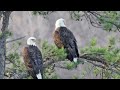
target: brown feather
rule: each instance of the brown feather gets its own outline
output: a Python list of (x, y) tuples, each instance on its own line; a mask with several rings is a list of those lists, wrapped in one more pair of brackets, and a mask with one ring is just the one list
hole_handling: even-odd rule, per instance
[(22, 52), (23, 56), (23, 59), (26, 67), (28, 71), (32, 71), (33, 70), (32, 67), (32, 63), (31, 65), (30, 60), (28, 52), (28, 48), (26, 47), (24, 48), (23, 49), (23, 54)]
[(77, 42), (74, 35), (73, 34), (68, 28), (64, 27), (59, 27), (53, 32), (53, 36), (54, 42), (58, 48), (62, 48), (63, 47), (66, 51), (67, 55), (67, 59), (70, 59), (68, 60), (73, 61), (73, 59), (77, 57), (78, 59), (79, 55), (78, 49), (77, 45)]
[(64, 47), (64, 46), (60, 38), (59, 29), (57, 29), (53, 32), (53, 36), (54, 42), (58, 48), (60, 48)]

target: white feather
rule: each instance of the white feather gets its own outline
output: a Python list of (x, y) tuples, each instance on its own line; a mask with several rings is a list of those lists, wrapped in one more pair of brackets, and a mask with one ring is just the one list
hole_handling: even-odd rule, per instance
[(40, 70), (38, 74), (36, 74), (36, 75), (38, 79), (42, 79), (42, 74), (41, 76)]
[(77, 59), (79, 58), (75, 58), (72, 60), (76, 63), (77, 63)]

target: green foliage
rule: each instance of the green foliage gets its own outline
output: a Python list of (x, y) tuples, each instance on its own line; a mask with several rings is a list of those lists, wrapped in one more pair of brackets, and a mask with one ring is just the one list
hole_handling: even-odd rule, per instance
[(69, 70), (70, 70), (76, 67), (77, 65), (73, 62), (68, 61), (70, 62), (65, 62), (65, 67)]
[[(24, 64), (21, 60), (21, 56), (17, 51), (21, 44), (20, 43), (22, 42), (17, 42), (13, 43), (13, 44), (11, 48), (13, 49), (9, 50), (9, 54), (7, 50), (7, 61), (9, 61), (11, 65), (8, 69), (7, 67), (6, 70), (8, 73), (12, 73), (19, 76), (18, 78), (25, 74), (27, 75), (26, 68)], [(13, 78), (15, 76), (13, 75), (9, 78)], [(32, 77), (28, 77), (28, 79), (30, 78)], [(7, 64), (6, 63), (6, 65), (7, 65)], [(17, 78), (17, 77), (16, 76), (16, 78)], [(24, 79), (24, 78), (23, 77), (23, 79)]]
[(116, 42), (115, 37), (110, 37), (109, 40), (108, 47), (105, 47), (108, 49), (105, 54), (104, 57), (105, 59), (111, 63), (114, 63), (119, 61), (120, 59), (120, 49), (116, 48), (115, 49)]
[(111, 71), (107, 70), (103, 70), (104, 74), (103, 72), (103, 79), (110, 79), (111, 77)]
[(97, 39), (96, 38), (92, 38), (92, 40), (90, 42), (90, 46), (88, 48), (88, 46), (82, 49), (81, 48), (81, 53), (87, 53), (91, 54), (98, 53), (105, 53), (107, 49), (106, 48), (98, 47), (97, 44)]
[[(21, 62), (21, 59), (20, 54), (17, 53), (17, 50), (21, 44), (21, 42), (15, 42), (14, 44), (13, 42), (12, 48), (14, 49), (13, 52), (11, 50), (7, 56), (8, 60), (12, 63), (12, 67), (10, 67), (11, 71), (9, 71), (9, 73), (15, 71), (13, 72), (19, 75), (21, 73), (26, 74), (27, 72), (26, 73), (26, 68), (23, 62)], [(49, 43), (45, 41), (46, 42), (42, 42), (41, 47), (42, 47), (41, 50), (42, 48), (43, 59), (45, 60), (49, 59), (49, 60), (51, 59), (59, 61), (61, 61), (65, 60), (66, 56), (66, 54), (63, 48), (61, 49), (59, 49), (54, 45), (47, 44)], [(44, 72), (45, 78), (46, 79), (57, 79), (59, 78), (56, 74), (52, 68), (53, 66), (51, 65), (47, 67), (47, 69), (46, 67)], [(32, 77), (30, 76), (28, 77), (27, 78), (27, 79), (31, 79)]]
[(45, 68), (44, 73), (44, 78), (47, 79), (59, 79), (59, 78), (55, 72), (55, 69), (54, 71), (53, 66), (47, 66), (49, 67)]
[(17, 42), (18, 45), (20, 46), (22, 43), (21, 42)]
[(40, 15), (47, 15), (55, 11), (33, 11), (32, 13), (35, 15), (39, 14)]
[(105, 53), (104, 58), (109, 62), (112, 64), (113, 63), (120, 61), (120, 50), (116, 49), (110, 51), (108, 51)]
[(13, 33), (9, 31), (6, 31), (5, 34), (7, 38), (8, 38), (13, 35)]
[(73, 75), (73, 79), (79, 79), (77, 75)]
[(108, 30), (106, 31), (112, 31), (110, 30), (116, 31), (117, 29), (113, 26), (117, 26), (119, 29), (120, 25), (120, 21), (119, 23), (120, 15), (120, 13), (117, 11), (103, 11), (103, 14), (99, 19), (104, 27), (104, 29)]
[[(87, 17), (87, 22), (88, 20), (89, 19), (92, 19), (90, 20), (89, 21), (92, 22), (91, 24), (92, 26), (92, 23), (95, 22), (96, 25), (96, 21), (97, 19), (98, 23), (99, 21), (98, 27), (99, 25), (103, 27), (104, 30), (109, 31), (116, 31), (120, 29), (120, 12), (118, 11), (95, 11), (91, 13), (91, 11), (82, 11), (82, 13), (79, 12), (81, 11), (68, 11), (71, 17), (71, 19), (75, 20), (76, 21), (80, 21), (82, 16), (84, 16), (86, 19)], [(35, 15), (43, 15), (45, 17), (51, 13), (56, 12), (54, 11), (33, 11), (32, 13)], [(95, 18), (93, 19), (93, 17), (97, 17), (96, 18), (96, 19)], [(89, 16), (92, 15), (91, 17)], [(93, 20), (94, 20), (95, 20), (94, 22)]]
[(81, 79), (84, 79), (86, 74), (87, 74), (86, 70), (82, 72), (81, 75)]
[(54, 60), (61, 61), (65, 60), (67, 54), (66, 54), (64, 49), (63, 48), (59, 49), (54, 45), (47, 44), (49, 43), (46, 41), (42, 43), (42, 50), (43, 58), (45, 59), (49, 59)]
[(96, 67), (95, 69), (94, 67), (93, 74), (96, 76), (101, 73), (101, 71), (102, 69), (98, 67)]
[(16, 53), (10, 53), (7, 57), (11, 60), (13, 61), (20, 58), (18, 53), (14, 52)]
[(111, 36), (109, 39), (108, 45), (110, 50), (111, 49), (114, 48), (114, 47), (116, 43), (115, 37)]
[(81, 49), (81, 53), (94, 54), (105, 54), (107, 50), (107, 48), (103, 47), (99, 47), (95, 46), (89, 47), (88, 46), (86, 47)]
[(96, 46), (97, 42), (97, 39), (95, 38), (93, 38), (90, 43), (90, 46)]
[(120, 75), (116, 74), (113, 74), (111, 78), (112, 79), (120, 79)]
[(107, 47), (102, 47), (96, 46), (96, 42), (95, 39), (92, 39), (90, 43), (91, 43), (91, 45), (89, 48), (88, 46), (82, 49), (81, 48), (81, 53), (95, 54), (103, 54), (104, 59), (109, 62), (112, 63), (114, 63), (120, 61), (120, 51), (117, 47), (116, 49), (115, 46), (116, 42), (115, 44), (115, 39), (116, 38), (112, 37), (109, 39), (109, 43)]
[(80, 11), (69, 11), (71, 18), (72, 19), (78, 21), (80, 20), (81, 14), (80, 16)]
[(41, 15), (45, 18), (47, 17), (45, 16), (51, 13), (56, 11), (33, 11), (32, 14), (35, 15)]
[[(109, 31), (116, 31), (120, 29), (120, 12), (118, 11), (92, 11), (94, 12), (88, 11), (83, 11), (85, 17), (85, 19), (86, 17), (88, 22), (88, 18), (91, 23), (92, 26), (93, 21), (96, 25), (96, 20), (100, 23), (98, 24), (97, 22), (98, 27), (99, 25), (103, 27), (104, 30)], [(73, 20), (79, 21), (82, 19), (80, 19), (83, 15), (79, 12), (81, 11), (69, 11), (70, 13), (70, 15)], [(94, 18), (95, 16), (96, 18), (96, 19)], [(95, 21), (93, 20), (95, 19)]]
[(1, 33), (0, 32), (0, 37), (2, 37), (4, 35), (7, 37), (5, 38), (8, 38), (13, 35), (13, 33), (9, 31), (5, 31), (4, 33), (5, 34)]
[[(90, 54), (95, 56), (98, 55), (96, 54), (101, 55), (102, 58), (106, 60), (106, 62), (107, 62), (111, 65), (113, 65), (115, 63), (120, 62), (120, 49), (115, 47), (116, 43), (116, 41), (114, 37), (110, 37), (109, 40), (109, 42), (107, 46), (105, 47), (101, 47), (97, 46), (96, 40), (94, 39), (91, 40), (90, 44), (91, 45), (81, 49), (81, 53), (85, 53)], [(104, 73), (104, 78), (112, 77), (111, 76), (111, 71), (110, 70), (106, 70)], [(94, 74), (96, 74), (96, 75), (101, 71), (100, 68), (98, 68), (94, 70)], [(120, 76), (120, 75), (116, 74), (118, 75), (112, 74), (114, 78), (116, 75), (116, 78)]]
[[(47, 61), (48, 60), (62, 61), (64, 61), (66, 59), (66, 55), (67, 55), (65, 52), (64, 48), (59, 49), (54, 45), (49, 44), (47, 41), (41, 41), (41, 46), (40, 44), (41, 48), (43, 59)], [(53, 68), (53, 65), (49, 65), (49, 67), (48, 65), (46, 69), (45, 67), (44, 74), (44, 78), (47, 79), (59, 79), (59, 78), (56, 74)]]
[[(14, 73), (19, 76), (20, 74), (21, 76), (20, 77), (24, 74), (26, 74), (27, 76), (26, 68), (24, 64), (24, 63), (21, 62), (20, 55), (16, 52), (8, 54), (8, 56), (7, 57), (10, 62), (11, 62), (12, 66), (8, 68), (11, 70), (7, 73), (13, 73), (14, 75)], [(13, 77), (15, 75), (10, 76)], [(29, 76), (28, 78), (30, 78)], [(7, 69), (6, 68), (6, 70), (7, 70)], [(19, 77), (18, 76), (18, 78), (19, 78)]]

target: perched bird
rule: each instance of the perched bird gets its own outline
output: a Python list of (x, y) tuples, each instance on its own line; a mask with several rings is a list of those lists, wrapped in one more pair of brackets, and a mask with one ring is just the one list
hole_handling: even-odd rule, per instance
[(24, 62), (29, 74), (30, 75), (34, 78), (32, 79), (43, 79), (43, 61), (41, 52), (38, 48), (35, 42), (36, 40), (36, 38), (34, 37), (30, 37), (29, 39), (28, 37), (27, 44), (28, 46), (23, 48), (23, 53), (22, 51), (23, 57)]
[(72, 32), (67, 28), (65, 24), (65, 20), (62, 18), (61, 18), (57, 20), (55, 24), (55, 29), (53, 33), (53, 36), (54, 42), (58, 48), (62, 48), (63, 47), (66, 51), (67, 55), (67, 59), (71, 60), (69, 61), (74, 61), (76, 63), (78, 61), (79, 55), (77, 43), (76, 39)]

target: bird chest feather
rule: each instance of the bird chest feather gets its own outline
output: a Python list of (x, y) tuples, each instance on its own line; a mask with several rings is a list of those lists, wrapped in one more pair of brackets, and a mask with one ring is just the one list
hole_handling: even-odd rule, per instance
[(56, 30), (53, 34), (54, 41), (56, 45), (58, 48), (62, 48), (64, 46), (61, 40), (60, 34), (59, 30)]

